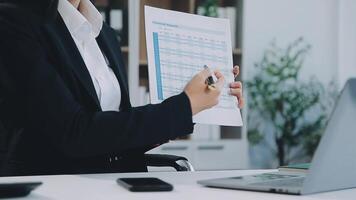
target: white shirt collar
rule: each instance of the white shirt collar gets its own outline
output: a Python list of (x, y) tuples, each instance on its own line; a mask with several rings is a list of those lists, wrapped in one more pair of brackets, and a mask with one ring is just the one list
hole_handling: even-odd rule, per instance
[(58, 11), (63, 19), (67, 27), (71, 34), (79, 40), (85, 40), (92, 33), (95, 38), (99, 35), (102, 28), (103, 22), (102, 16), (92, 3), (88, 0), (81, 0), (80, 7), (80, 12), (67, 0), (59, 0)]

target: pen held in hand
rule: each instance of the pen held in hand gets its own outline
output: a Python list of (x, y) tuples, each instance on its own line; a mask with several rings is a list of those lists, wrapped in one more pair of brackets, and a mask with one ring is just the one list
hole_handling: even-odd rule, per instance
[[(212, 76), (211, 74), (210, 76), (206, 79), (205, 83), (207, 84), (208, 89), (213, 90), (215, 90), (216, 89), (215, 82)], [(204, 65), (204, 68), (210, 71), (209, 72), (209, 73), (212, 74), (210, 68), (206, 65)]]

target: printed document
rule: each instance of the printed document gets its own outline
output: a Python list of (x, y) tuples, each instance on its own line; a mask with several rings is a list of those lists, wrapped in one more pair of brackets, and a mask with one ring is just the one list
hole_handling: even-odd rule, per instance
[(220, 99), (219, 104), (212, 108), (201, 112), (193, 117), (194, 123), (219, 125), (230, 126), (242, 126), (242, 120), (240, 111), (237, 105), (237, 98), (230, 95), (229, 83), (234, 81), (232, 70), (233, 66), (230, 24), (227, 19), (214, 18), (184, 13), (145, 6), (145, 24), (148, 64), (150, 97), (152, 103), (159, 103), (172, 96), (181, 93), (186, 85), (194, 75), (204, 69), (204, 65), (209, 66), (212, 70), (219, 69), (225, 77), (225, 84)]

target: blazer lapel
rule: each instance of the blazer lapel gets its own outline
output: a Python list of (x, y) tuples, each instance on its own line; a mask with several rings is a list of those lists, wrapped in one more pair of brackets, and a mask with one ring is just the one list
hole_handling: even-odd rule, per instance
[(119, 42), (115, 37), (117, 36), (112, 34), (107, 26), (104, 24), (102, 30), (100, 34), (97, 38), (97, 41), (99, 46), (107, 58), (109, 62), (109, 67), (112, 69), (120, 84), (121, 94), (121, 103), (120, 107), (121, 109), (125, 109), (131, 107), (131, 105), (129, 99), (129, 95), (126, 77), (125, 67), (121, 56), (121, 50), (119, 47)]
[(98, 107), (101, 108), (91, 77), (82, 57), (70, 33), (60, 15), (54, 23), (47, 24), (45, 28), (48, 32), (49, 37), (51, 37), (51, 39), (55, 44), (53, 45), (57, 48), (60, 58), (64, 64), (71, 67), (76, 75), (78, 79), (89, 94), (95, 102)]

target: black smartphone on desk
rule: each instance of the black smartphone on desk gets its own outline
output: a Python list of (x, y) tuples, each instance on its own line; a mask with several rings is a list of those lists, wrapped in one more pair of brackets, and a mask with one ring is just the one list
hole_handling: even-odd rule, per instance
[(153, 178), (149, 177), (150, 178), (121, 178), (117, 179), (117, 183), (122, 186), (133, 192), (144, 192), (163, 191), (172, 191), (174, 186), (170, 184), (157, 178)]

